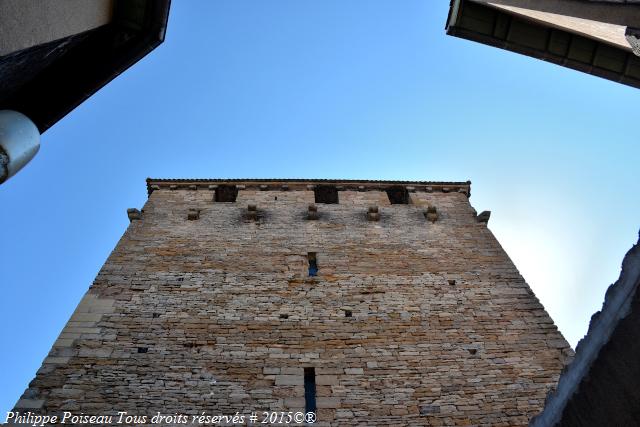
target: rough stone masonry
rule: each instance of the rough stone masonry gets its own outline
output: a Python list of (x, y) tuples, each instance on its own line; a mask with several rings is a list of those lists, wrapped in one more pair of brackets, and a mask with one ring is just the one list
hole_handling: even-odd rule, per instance
[(478, 215), (469, 203), (470, 183), (307, 180), (148, 180), (149, 199), (142, 210), (129, 210), (130, 226), (95, 279), (14, 410), (43, 414), (80, 413), (98, 415), (127, 411), (132, 414), (248, 414), (252, 412), (316, 410), (319, 426), (366, 425), (372, 426), (445, 425), (523, 426), (543, 408), (544, 400), (573, 352), (487, 226), (488, 212)]

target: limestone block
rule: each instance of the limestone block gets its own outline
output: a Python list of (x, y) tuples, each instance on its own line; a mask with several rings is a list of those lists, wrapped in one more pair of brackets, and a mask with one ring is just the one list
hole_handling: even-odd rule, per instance
[(275, 378), (275, 384), (276, 386), (285, 385), (304, 385), (304, 377), (300, 375), (276, 375)]
[(317, 375), (316, 378), (316, 385), (338, 385), (339, 383), (338, 376), (334, 375)]
[(318, 397), (316, 402), (318, 408), (340, 408), (340, 406), (341, 398), (333, 397)]

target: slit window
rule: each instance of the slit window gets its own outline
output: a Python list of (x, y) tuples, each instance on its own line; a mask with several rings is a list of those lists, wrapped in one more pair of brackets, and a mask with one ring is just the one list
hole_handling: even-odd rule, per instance
[(334, 204), (339, 204), (338, 194), (338, 190), (335, 186), (325, 185), (320, 185), (315, 187), (314, 191), (315, 199), (315, 203)]
[(315, 372), (315, 368), (311, 367), (309, 368), (304, 368), (304, 379), (305, 401), (305, 412), (316, 412), (316, 389)]
[(236, 202), (238, 191), (237, 186), (233, 185), (221, 185), (216, 188), (215, 193), (215, 202)]
[(318, 270), (317, 260), (315, 252), (309, 252), (308, 255), (308, 273), (310, 277), (314, 277), (317, 276)]
[(386, 190), (389, 200), (391, 204), (409, 204), (409, 193), (406, 187), (400, 186), (394, 186), (396, 187), (391, 187)]

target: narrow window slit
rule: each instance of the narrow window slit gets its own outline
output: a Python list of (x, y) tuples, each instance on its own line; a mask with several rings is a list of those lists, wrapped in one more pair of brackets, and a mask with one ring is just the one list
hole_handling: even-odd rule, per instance
[(304, 378), (305, 400), (305, 412), (316, 412), (316, 387), (315, 372), (315, 368), (310, 367), (308, 368), (304, 368)]
[(144, 347), (138, 347), (137, 350), (138, 353), (146, 353), (148, 352), (148, 348)]
[(160, 317), (160, 313), (153, 313), (152, 316), (154, 318), (158, 318)]
[(318, 270), (317, 261), (315, 252), (309, 252), (308, 255), (308, 265), (309, 263), (308, 272), (310, 277), (314, 277), (317, 276)]
[(287, 314), (280, 314), (279, 317), (281, 319), (288, 319), (289, 317), (289, 315)]

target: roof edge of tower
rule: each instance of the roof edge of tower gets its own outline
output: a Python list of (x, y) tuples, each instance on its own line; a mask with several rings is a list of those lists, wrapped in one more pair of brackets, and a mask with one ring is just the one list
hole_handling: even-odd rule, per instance
[(221, 178), (207, 179), (169, 179), (147, 178), (146, 180), (148, 195), (159, 187), (177, 186), (176, 188), (181, 188), (206, 187), (223, 184), (244, 185), (248, 187), (266, 185), (277, 186), (286, 185), (292, 188), (297, 185), (306, 187), (310, 185), (341, 185), (348, 189), (354, 189), (363, 191), (370, 190), (378, 190), (400, 185), (409, 187), (413, 187), (417, 190), (441, 190), (455, 192), (463, 192), (470, 198), (471, 181), (417, 181), (395, 180), (373, 180), (351, 179), (307, 179), (287, 178), (283, 179), (269, 178), (235, 178), (225, 179)]

